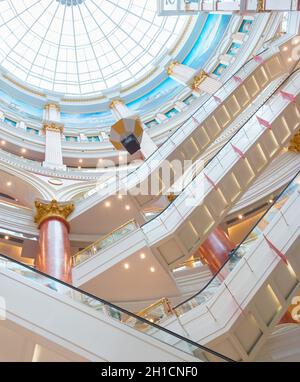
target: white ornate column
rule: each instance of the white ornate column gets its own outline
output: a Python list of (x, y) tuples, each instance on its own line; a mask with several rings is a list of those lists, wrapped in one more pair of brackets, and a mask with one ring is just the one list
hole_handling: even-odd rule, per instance
[(167, 69), (167, 72), (170, 77), (177, 82), (190, 87), (193, 91), (195, 95), (199, 95), (200, 92), (204, 92), (212, 95), (222, 86), (221, 82), (211, 77), (202, 69), (198, 71), (186, 65), (181, 64), (177, 61), (173, 61)]
[(60, 121), (60, 109), (58, 105), (54, 104), (47, 104), (44, 109), (43, 122), (43, 129), (46, 137), (45, 150), (45, 161), (43, 162), (43, 166), (52, 169), (65, 170), (66, 166), (63, 164), (62, 145), (62, 137), (64, 126)]
[[(138, 117), (135, 112), (129, 109), (125, 104), (123, 100), (119, 99), (112, 101), (109, 106), (113, 115), (116, 120), (117, 121), (128, 118), (133, 117)], [(154, 143), (152, 139), (146, 131), (146, 127), (143, 123), (142, 125), (143, 129), (143, 135), (141, 143), (141, 148), (140, 150), (144, 157), (144, 158), (148, 158), (157, 149), (157, 145)]]

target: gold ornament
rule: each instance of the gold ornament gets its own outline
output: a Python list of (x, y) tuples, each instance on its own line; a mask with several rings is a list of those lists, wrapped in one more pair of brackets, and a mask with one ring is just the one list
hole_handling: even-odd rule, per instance
[(119, 104), (124, 105), (124, 101), (121, 99), (115, 99), (114, 101), (113, 99), (109, 105), (110, 110), (111, 109), (113, 109)]
[(172, 75), (173, 73), (173, 71), (174, 67), (180, 64), (178, 61), (173, 61), (169, 66), (167, 69), (167, 73), (168, 75)]
[(74, 211), (75, 207), (73, 203), (60, 203), (55, 200), (53, 200), (50, 202), (42, 202), (37, 200), (36, 202), (35, 200), (35, 206), (37, 211), (34, 220), (36, 224), (37, 224), (39, 228), (43, 222), (47, 219), (52, 218), (58, 218), (62, 220), (68, 225), (67, 220), (68, 216)]
[(201, 70), (194, 78), (191, 86), (193, 90), (198, 90), (199, 88), (199, 87), (204, 80), (208, 78), (208, 74), (203, 70)]
[(292, 139), (290, 143), (289, 149), (290, 151), (300, 153), (300, 130), (299, 130)]
[(47, 130), (48, 131), (58, 132), (62, 134), (64, 130), (64, 125), (62, 124), (51, 122), (53, 123), (45, 123), (42, 130), (45, 134)]
[(258, 13), (266, 11), (265, 10), (265, 0), (257, 0), (257, 11)]

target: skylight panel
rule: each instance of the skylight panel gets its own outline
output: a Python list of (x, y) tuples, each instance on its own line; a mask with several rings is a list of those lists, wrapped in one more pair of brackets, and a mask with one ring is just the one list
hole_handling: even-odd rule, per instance
[[(38, 0), (7, 0), (0, 2), (0, 64), (18, 78), (25, 81), (30, 85), (40, 87), (46, 90), (79, 95), (91, 94), (125, 82), (129, 84), (135, 81), (135, 75), (140, 76), (146, 73), (152, 66), (153, 61), (163, 45), (172, 46), (183, 31), (187, 21), (186, 17), (179, 17), (166, 18), (156, 16), (156, 2), (147, 0)], [(86, 83), (81, 85), (81, 81), (90, 81), (90, 86)]]

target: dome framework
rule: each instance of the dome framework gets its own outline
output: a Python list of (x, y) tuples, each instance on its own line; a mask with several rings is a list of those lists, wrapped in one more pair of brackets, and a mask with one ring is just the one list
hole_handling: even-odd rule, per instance
[(105, 90), (129, 86), (145, 77), (152, 70), (160, 55), (173, 47), (181, 37), (187, 22), (187, 17), (161, 17), (156, 15), (156, 2), (143, 0), (5, 0), (0, 2), (0, 65), (17, 79), (31, 86), (48, 91), (62, 94), (86, 96), (98, 94)]

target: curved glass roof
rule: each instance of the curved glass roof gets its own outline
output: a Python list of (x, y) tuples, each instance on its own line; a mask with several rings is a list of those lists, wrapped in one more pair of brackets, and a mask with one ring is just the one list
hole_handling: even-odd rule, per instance
[(93, 95), (110, 88), (129, 85), (138, 81), (153, 69), (154, 62), (165, 50), (174, 46), (182, 35), (188, 20), (186, 16), (162, 17), (156, 16), (156, 1), (152, 0), (0, 0), (0, 65), (18, 79), (38, 88), (70, 95)]

